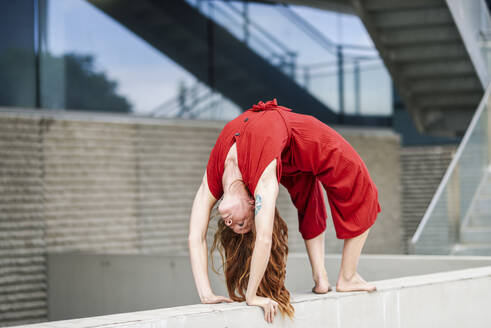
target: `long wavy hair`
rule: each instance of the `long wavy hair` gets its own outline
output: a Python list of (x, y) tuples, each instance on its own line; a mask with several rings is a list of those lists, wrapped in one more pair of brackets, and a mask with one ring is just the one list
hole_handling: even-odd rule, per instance
[[(210, 252), (212, 263), (212, 268), (215, 273), (220, 274), (213, 263), (213, 251), (218, 250), (221, 256), (222, 266), (226, 281), (229, 296), (232, 300), (241, 302), (246, 300), (245, 296), (249, 278), (251, 261), (255, 240), (255, 226), (246, 234), (238, 234), (224, 224), (223, 220), (219, 219), (212, 246)], [(280, 312), (293, 320), (294, 309), (290, 302), (290, 294), (284, 284), (286, 272), (286, 264), (288, 252), (287, 239), (288, 241), (288, 231), (286, 223), (281, 217), (277, 208), (275, 208), (275, 214), (273, 231), (271, 253), (265, 273), (260, 283), (257, 291), (257, 295), (275, 300), (278, 303)]]

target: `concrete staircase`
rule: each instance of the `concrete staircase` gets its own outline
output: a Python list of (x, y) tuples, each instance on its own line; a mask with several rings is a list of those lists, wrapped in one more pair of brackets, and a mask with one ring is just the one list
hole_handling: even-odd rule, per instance
[(469, 213), (460, 230), (460, 243), (455, 246), (452, 253), (454, 255), (491, 255), (491, 171), (488, 171), (487, 175), (482, 183), (472, 204)]
[(360, 17), (391, 74), (397, 90), (414, 120), (419, 130), (435, 135), (448, 136), (459, 136), (463, 135), (478, 104), (484, 93), (483, 86), (451, 12), (445, 0), (352, 0), (355, 11)]

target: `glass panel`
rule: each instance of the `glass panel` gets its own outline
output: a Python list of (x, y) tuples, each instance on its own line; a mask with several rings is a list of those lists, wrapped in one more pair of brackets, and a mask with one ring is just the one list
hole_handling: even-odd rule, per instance
[(345, 114), (354, 115), (387, 116), (392, 115), (392, 81), (382, 61), (379, 58), (370, 60), (350, 60), (344, 64), (344, 98)]
[(472, 134), (463, 152), (459, 162), (458, 171), (460, 198), (460, 220), (461, 222), (469, 209), (473, 198), (487, 170), (487, 117), (488, 113), (485, 109), (476, 125)]
[(420, 254), (448, 255), (450, 253), (452, 245), (456, 242), (455, 231), (450, 230), (451, 225), (449, 224), (448, 201), (448, 189), (446, 188), (442, 193), (433, 211), (431, 218), (427, 223), (418, 241), (414, 246), (414, 252)]
[[(229, 100), (200, 83), (196, 77), (114, 19), (84, 0), (38, 0), (43, 5), (40, 16), (42, 49), (41, 56), (41, 106), (47, 108), (115, 111), (141, 115), (162, 116), (177, 115), (201, 118), (224, 119), (238, 115), (242, 111)], [(361, 114), (372, 115), (391, 115), (392, 97), (390, 80), (383, 66), (374, 69), (360, 61), (359, 75), (349, 58), (356, 56), (376, 57), (376, 52), (358, 17), (298, 6), (270, 5), (251, 3), (246, 7), (243, 2), (186, 0), (190, 4), (228, 30), (236, 37), (291, 77), (334, 111), (339, 111), (339, 90), (337, 41), (368, 46), (364, 48), (342, 45), (345, 66), (344, 89), (345, 113), (355, 114), (358, 109)], [(197, 100), (193, 96), (197, 89), (207, 96), (207, 102), (216, 104), (205, 110), (206, 105), (195, 105), (193, 115), (188, 107)], [(350, 33), (343, 34), (343, 25), (349, 26)], [(220, 109), (231, 111), (219, 116)], [(162, 106), (174, 104), (165, 110)], [(179, 111), (172, 106), (180, 106)]]
[[(361, 64), (357, 82), (361, 89), (355, 94), (355, 78), (352, 58), (359, 56), (371, 58), (377, 58), (375, 49), (359, 18), (352, 15), (346, 15), (299, 6), (270, 5), (250, 3), (245, 7), (243, 2), (223, 1), (206, 2), (198, 0), (186, 0), (228, 30), (239, 39), (245, 42), (256, 52), (294, 78), (297, 83), (305, 88), (335, 112), (339, 112), (339, 82), (337, 62), (338, 58), (338, 43), (345, 40), (357, 46), (345, 45), (342, 49), (344, 60), (344, 89), (345, 113), (354, 115), (357, 102), (360, 114), (375, 115), (391, 115), (392, 102), (391, 81), (380, 60), (377, 61), (381, 67), (365, 67)], [(343, 25), (349, 26), (350, 32), (343, 36)], [(374, 84), (372, 80), (376, 80), (378, 84)], [(387, 99), (381, 100), (381, 95)], [(377, 63), (371, 60), (372, 65)], [(360, 62), (364, 62), (363, 57)]]
[(388, 116), (392, 115), (393, 104), (392, 81), (390, 75), (381, 59), (377, 59), (375, 60), (365, 61), (360, 63), (360, 93), (361, 113), (364, 115), (383, 115)]
[(180, 92), (177, 98), (170, 99), (154, 109), (150, 115), (154, 117), (174, 117), (198, 119), (205, 119), (214, 120), (218, 119), (227, 121), (231, 120), (241, 113), (240, 109), (232, 102), (218, 93), (214, 92), (204, 84), (198, 82), (188, 87), (182, 83)]
[(152, 112), (166, 101), (177, 97), (183, 84), (192, 85), (196, 81), (195, 77), (120, 24), (84, 0), (47, 0), (44, 10), (45, 14), (40, 18), (44, 23), (43, 35), (42, 78), (42, 106), (46, 108), (56, 108), (126, 112), (138, 114), (148, 114)]
[(306, 66), (307, 72), (308, 85), (307, 89), (320, 100), (325, 104), (336, 112), (339, 112), (339, 91), (337, 67), (329, 63), (321, 66)]
[(355, 81), (356, 77), (355, 66), (353, 62), (349, 62), (344, 64), (344, 78), (343, 76), (344, 82), (344, 114), (355, 115), (356, 99)]
[(443, 180), (442, 185), (437, 192), (434, 199), (423, 219), (423, 225), (419, 227), (412, 244), (413, 252), (423, 254), (450, 254), (452, 248), (459, 240), (459, 230), (472, 205), (473, 200), (486, 174), (488, 166), (488, 133), (488, 109), (487, 105), (491, 88), (488, 88), (483, 101), (477, 111), (468, 131), (461, 144)]
[(11, 106), (32, 107), (36, 107), (36, 76), (34, 26), (34, 2), (31, 0), (20, 0), (18, 1), (0, 1), (0, 8), (0, 106)]

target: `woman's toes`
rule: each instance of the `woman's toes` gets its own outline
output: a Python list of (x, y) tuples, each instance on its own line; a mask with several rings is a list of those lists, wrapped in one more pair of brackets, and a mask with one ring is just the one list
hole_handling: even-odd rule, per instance
[(344, 280), (338, 281), (337, 285), (336, 286), (336, 291), (342, 292), (361, 291), (373, 292), (376, 291), (376, 287), (366, 282), (359, 274), (355, 274), (355, 276), (350, 280)]
[(376, 287), (372, 285), (368, 284), (361, 283), (357, 284), (351, 284), (341, 285), (337, 285), (336, 290), (336, 291), (340, 292), (344, 292), (363, 291), (372, 292), (376, 291)]

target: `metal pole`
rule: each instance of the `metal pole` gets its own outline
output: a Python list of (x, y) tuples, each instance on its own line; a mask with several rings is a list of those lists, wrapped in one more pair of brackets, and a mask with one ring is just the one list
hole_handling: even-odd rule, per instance
[(207, 29), (208, 59), (208, 85), (214, 92), (215, 88), (215, 61), (214, 32), (213, 13), (214, 15), (213, 9), (213, 5), (210, 0), (208, 4), (209, 17), (207, 19)]
[(244, 40), (245, 43), (248, 44), (250, 35), (249, 28), (249, 7), (248, 0), (244, 0), (246, 1), (243, 1), (243, 16), (244, 22), (243, 24)]
[(310, 87), (310, 69), (309, 67), (305, 67), (304, 70), (304, 84), (306, 89), (309, 89)]
[(184, 81), (181, 81), (179, 85), (178, 97), (178, 101), (179, 111), (177, 115), (177, 117), (183, 117), (183, 116), (188, 110), (186, 105), (187, 101), (186, 102), (187, 94), (187, 88)]
[(337, 53), (338, 75), (338, 83), (339, 111), (339, 115), (340, 123), (344, 123), (344, 110), (345, 112), (344, 105), (344, 66), (342, 49), (342, 45), (337, 45)]
[(296, 76), (295, 77), (296, 63), (296, 53), (294, 52), (289, 52), (290, 61), (289, 65), (290, 69), (290, 75), (293, 80), (295, 80)]
[(360, 69), (358, 60), (357, 59), (354, 63), (354, 87), (355, 107), (355, 111), (356, 115), (361, 115), (360, 98), (361, 98), (360, 91)]
[[(41, 50), (41, 38), (40, 5), (39, 0), (34, 0), (33, 4), (34, 6), (34, 43), (35, 65), (35, 107), (39, 109), (42, 105), (41, 94)], [(45, 9), (43, 8), (43, 14)]]

